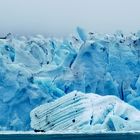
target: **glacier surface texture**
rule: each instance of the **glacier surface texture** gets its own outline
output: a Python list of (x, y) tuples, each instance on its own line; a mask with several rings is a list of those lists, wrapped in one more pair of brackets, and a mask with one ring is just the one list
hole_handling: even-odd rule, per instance
[[(83, 95), (90, 93), (90, 96), (96, 100), (103, 101), (102, 105), (104, 106), (104, 100), (108, 99), (112, 99), (112, 105), (117, 100), (116, 102), (120, 102), (123, 109), (124, 105), (128, 110), (131, 109), (134, 114), (140, 110), (140, 32), (126, 35), (119, 31), (113, 34), (100, 34), (91, 32), (87, 33), (82, 29), (78, 27), (77, 30), (77, 35), (62, 39), (54, 38), (46, 38), (40, 35), (27, 37), (21, 36), (15, 37), (11, 36), (4, 39), (0, 38), (0, 114), (0, 130), (31, 130), (30, 121), (30, 112), (36, 107), (42, 104), (51, 102), (61, 97), (70, 93), (76, 91), (82, 92), (81, 95), (79, 93), (77, 98), (84, 98), (87, 102), (89, 99), (88, 95)], [(110, 119), (113, 124), (118, 120), (124, 124), (126, 120), (118, 114), (110, 117), (106, 116), (101, 118), (101, 114), (97, 114), (96, 118), (99, 118), (102, 125), (96, 126), (104, 129)], [(86, 109), (93, 103), (83, 104), (83, 99), (79, 103)], [(130, 125), (138, 119), (131, 117), (130, 121)], [(117, 126), (113, 126), (115, 130), (121, 130)], [(91, 93), (97, 93), (97, 99), (95, 98), (95, 94), (91, 95)], [(75, 126), (81, 128), (79, 124), (75, 123)], [(93, 123), (98, 124), (98, 119)], [(81, 123), (87, 123), (85, 119)], [(62, 109), (67, 109), (64, 105)], [(94, 124), (90, 126), (94, 126), (91, 130), (95, 128)], [(90, 107), (89, 110), (95, 110)], [(106, 112), (107, 108), (102, 110)], [(121, 108), (120, 106), (119, 110), (121, 113)], [(37, 125), (37, 122), (32, 124)], [(128, 105), (134, 106), (132, 108)], [(127, 125), (125, 128), (128, 129)]]

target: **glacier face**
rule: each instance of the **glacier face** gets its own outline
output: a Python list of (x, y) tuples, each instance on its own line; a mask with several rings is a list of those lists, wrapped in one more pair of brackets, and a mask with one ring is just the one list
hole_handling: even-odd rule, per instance
[(118, 98), (119, 97), (109, 95), (103, 96), (91, 93), (87, 94), (80, 92), (74, 91), (50, 103), (47, 103), (38, 107), (31, 111), (31, 127), (36, 130), (41, 130), (50, 131), (48, 130), (57, 131), (61, 131), (84, 132), (95, 132), (116, 131), (135, 131), (140, 130), (140, 111), (138, 110), (134, 107), (126, 103)]
[(126, 102), (134, 106), (138, 109), (140, 109), (140, 43), (140, 38), (139, 34), (131, 34), (126, 36), (120, 32), (109, 35), (103, 35), (90, 32), (88, 35), (85, 31), (78, 27), (77, 30), (79, 36), (74, 36), (62, 39), (50, 38), (46, 38), (40, 35), (32, 37), (13, 37), (5, 39), (0, 39), (0, 111), (2, 115), (0, 117), (0, 130), (30, 130), (30, 119), (29, 115), (31, 110), (37, 106), (46, 102), (50, 102), (75, 90), (85, 93), (95, 93), (101, 95), (114, 95)]

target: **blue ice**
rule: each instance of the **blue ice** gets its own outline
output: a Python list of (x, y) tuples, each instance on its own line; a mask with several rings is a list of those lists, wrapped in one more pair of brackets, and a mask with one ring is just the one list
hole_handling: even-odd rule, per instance
[(80, 91), (86, 94), (90, 93), (94, 93), (105, 96), (106, 95), (111, 95), (116, 96), (122, 100), (140, 110), (140, 38), (139, 33), (125, 35), (121, 31), (110, 35), (106, 34), (91, 33), (85, 32), (82, 28), (77, 27), (78, 36), (71, 37), (63, 39), (51, 38), (46, 38), (40, 35), (28, 37), (15, 37), (4, 39), (0, 39), (0, 111), (2, 115), (0, 117), (0, 130), (31, 130), (30, 123), (30, 111), (36, 107), (42, 104), (51, 102), (75, 90)]

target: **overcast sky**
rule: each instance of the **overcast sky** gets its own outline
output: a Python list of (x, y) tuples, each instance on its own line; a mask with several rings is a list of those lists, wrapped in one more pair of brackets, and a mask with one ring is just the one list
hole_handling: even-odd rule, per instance
[(116, 30), (120, 29), (126, 32), (136, 31), (136, 30), (140, 29), (140, 0), (0, 0), (0, 34), (4, 34), (8, 32), (11, 32), (15, 34), (25, 35), (36, 34), (41, 34), (53, 36), (65, 36), (71, 33), (75, 30), (76, 26), (80, 26), (84, 28), (89, 31), (106, 32), (106, 33), (113, 32)]

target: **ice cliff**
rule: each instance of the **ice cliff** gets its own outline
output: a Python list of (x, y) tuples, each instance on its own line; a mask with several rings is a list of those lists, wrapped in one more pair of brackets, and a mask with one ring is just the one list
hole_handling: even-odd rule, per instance
[(77, 30), (78, 35), (72, 36), (68, 38), (59, 39), (53, 38), (46, 38), (40, 35), (28, 37), (21, 36), (21, 37), (11, 37), (3, 39), (0, 39), (0, 111), (2, 115), (0, 117), (0, 130), (30, 130), (30, 119), (29, 115), (31, 110), (44, 103), (50, 102), (75, 90), (85, 93), (95, 93), (101, 95), (114, 95), (140, 110), (140, 37), (140, 33), (134, 33), (127, 36), (120, 31), (114, 34), (105, 35), (91, 32), (87, 33), (82, 29), (78, 27)]

